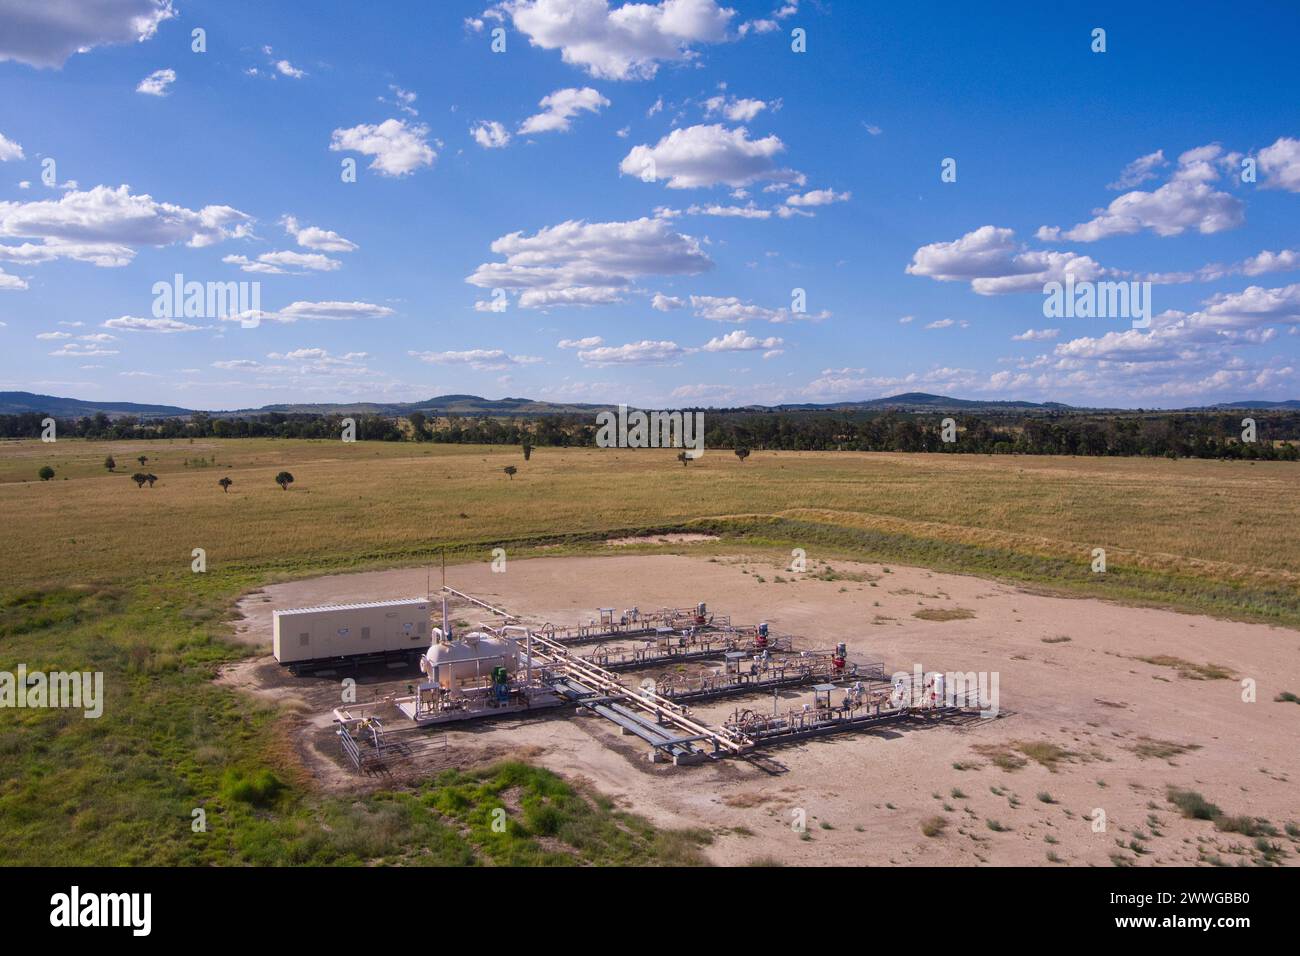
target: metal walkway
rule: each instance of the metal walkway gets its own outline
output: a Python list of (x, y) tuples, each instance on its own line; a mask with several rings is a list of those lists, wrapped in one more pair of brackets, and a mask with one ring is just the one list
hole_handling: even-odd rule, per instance
[[(537, 634), (532, 634), (532, 654), (540, 665), (557, 668), (562, 675), (551, 686), (576, 704), (615, 722), (626, 732), (637, 735), (652, 746), (652, 759), (657, 759), (661, 751), (666, 751), (679, 763), (710, 757), (738, 754), (752, 747), (752, 741), (740, 731), (714, 728), (692, 717), (687, 708), (647, 688), (632, 689), (623, 684), (615, 673), (584, 659), (572, 656), (564, 645)], [(712, 745), (710, 751), (703, 744)]]
[[(617, 724), (622, 733), (637, 736), (651, 746), (651, 760), (669, 759), (678, 764), (754, 754), (755, 748), (918, 718), (942, 720), (967, 713), (958, 707), (880, 706), (886, 690), (870, 686), (880, 681), (888, 688), (882, 662), (841, 667), (828, 652), (812, 652), (747, 673), (729, 666), (724, 675), (711, 675), (694, 682), (669, 681), (632, 688), (623, 683), (612, 668), (631, 669), (724, 655), (738, 660), (759, 648), (751, 644), (742, 651), (724, 645), (758, 639), (758, 628), (733, 628), (728, 618), (716, 627), (693, 620), (667, 637), (681, 641), (677, 647), (644, 648), (639, 651), (579, 656), (569, 645), (663, 633), (664, 628), (626, 625), (605, 618), (599, 626), (558, 629), (550, 625), (537, 629), (521, 625), (516, 615), (446, 586), (444, 590), (503, 619), (501, 627), (480, 626), (505, 636), (512, 632), (522, 634), (520, 656), (530, 683), (537, 672), (544, 683), (567, 703)], [(817, 705), (781, 715), (763, 716), (752, 710), (737, 711), (723, 727), (714, 727), (692, 716), (685, 702), (779, 690), (813, 683)], [(830, 691), (846, 690), (834, 681), (855, 681), (855, 697), (838, 708), (830, 704)], [(665, 609), (649, 617), (675, 624), (694, 609)], [(789, 638), (782, 640), (786, 647), (774, 647), (771, 635), (767, 649), (790, 651)], [(866, 684), (866, 706), (859, 702)]]

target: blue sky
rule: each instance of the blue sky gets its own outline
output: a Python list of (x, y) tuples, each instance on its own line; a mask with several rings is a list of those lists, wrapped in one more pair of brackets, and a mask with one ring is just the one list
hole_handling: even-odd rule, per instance
[[(1300, 18), (1295, 4), (1257, 4), (1246, 17), (1227, 5), (1093, 5), (1087, 13), (1008, 3), (987, 15), (963, 3), (915, 6), (839, 2), (547, 0), (371, 4), (100, 0), (44, 5), (0, 1), (0, 389), (222, 409), (294, 401), (413, 400), (451, 392), (670, 406), (853, 400), (910, 391), (1151, 408), (1300, 395), (1300, 121), (1294, 65)], [(1152, 322), (1141, 329), (1126, 317), (1044, 318), (1044, 285), (1070, 274), (1080, 281), (1151, 281)], [(257, 315), (157, 316), (154, 285), (181, 273), (189, 283), (260, 282)], [(956, 160), (956, 181), (941, 181), (941, 164)], [(206, 52), (192, 51), (194, 29), (205, 30)], [(1092, 52), (1096, 27), (1105, 30), (1105, 52)]]

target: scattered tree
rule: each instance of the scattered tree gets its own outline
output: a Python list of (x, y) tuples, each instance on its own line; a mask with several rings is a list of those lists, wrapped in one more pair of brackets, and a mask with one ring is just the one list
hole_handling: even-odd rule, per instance
[(142, 468), (146, 465), (147, 461), (149, 460), (147, 456), (142, 455), (137, 458), (138, 462)]
[(425, 429), (426, 417), (422, 412), (414, 411), (409, 414), (408, 419), (411, 426), (414, 440), (418, 442), (424, 441), (426, 437)]
[(685, 468), (688, 465), (690, 460), (690, 457), (684, 450), (677, 455), (677, 459), (682, 463)]
[(511, 465), (506, 467), (502, 470), (509, 476), (510, 480), (513, 480), (513, 476), (516, 474), (518, 469), (515, 466)]
[(224, 493), (228, 493), (228, 489), (234, 482), (228, 477), (223, 477), (217, 482), (222, 488)]
[(104, 466), (110, 473), (114, 472), (116, 465), (114, 458), (110, 455), (104, 460)]
[(525, 461), (529, 461), (534, 447), (529, 439), (524, 439), (522, 443), (522, 449)]
[(145, 474), (145, 479), (148, 483), (151, 488), (153, 487), (157, 479), (157, 476), (151, 473)]
[(287, 491), (289, 485), (295, 481), (294, 476), (290, 473), (286, 471), (282, 471), (276, 475), (275, 479), (276, 483), (280, 485), (282, 489)]
[(42, 481), (50, 481), (55, 475), (54, 469), (47, 465), (41, 468), (38, 473), (39, 476)]
[(132, 475), (132, 480), (136, 482), (139, 488), (143, 488), (144, 484), (148, 479), (148, 475), (138, 472)]
[(750, 454), (750, 449), (743, 447), (736, 447), (734, 452), (738, 459), (743, 463)]

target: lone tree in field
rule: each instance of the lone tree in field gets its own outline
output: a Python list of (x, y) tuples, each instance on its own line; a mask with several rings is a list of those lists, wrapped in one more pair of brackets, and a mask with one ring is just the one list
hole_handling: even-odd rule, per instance
[(158, 479), (156, 475), (149, 473), (144, 476), (150, 487), (152, 488), (154, 484)]
[(426, 437), (425, 429), (426, 417), (423, 413), (416, 411), (408, 414), (408, 420), (411, 426), (413, 439), (418, 442), (424, 441)]
[(524, 439), (522, 443), (522, 449), (525, 461), (529, 461), (534, 447), (529, 439)]
[(142, 455), (137, 458), (138, 462), (142, 468), (146, 465), (147, 461), (149, 460), (147, 456)]
[(750, 449), (743, 447), (736, 447), (734, 452), (738, 459), (743, 463), (750, 454)]
[(104, 467), (111, 473), (115, 471), (116, 463), (112, 456), (107, 456), (104, 462)]
[(685, 468), (688, 465), (690, 460), (690, 457), (684, 450), (677, 455), (677, 459), (682, 463)]
[(139, 488), (143, 488), (144, 484), (148, 479), (148, 475), (138, 472), (132, 475), (132, 480), (136, 482)]
[(515, 466), (511, 465), (506, 467), (502, 470), (509, 476), (510, 480), (513, 480), (513, 476), (516, 474), (518, 469)]
[(39, 470), (38, 475), (42, 481), (50, 481), (55, 475), (54, 469), (46, 464)]
[(293, 483), (295, 479), (293, 475), (285, 470), (276, 475), (275, 480), (277, 484), (281, 486), (282, 490), (287, 490), (289, 485)]
[(228, 489), (234, 482), (228, 477), (223, 477), (217, 483), (222, 487), (223, 493), (228, 493)]

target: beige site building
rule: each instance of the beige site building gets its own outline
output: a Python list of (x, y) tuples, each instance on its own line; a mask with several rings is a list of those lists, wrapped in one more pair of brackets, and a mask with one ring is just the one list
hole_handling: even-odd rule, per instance
[(430, 602), (426, 599), (404, 599), (367, 603), (330, 605), (274, 611), (273, 654), (281, 665), (301, 665), (306, 663), (383, 655), (398, 656), (405, 651), (413, 660), (430, 646)]

